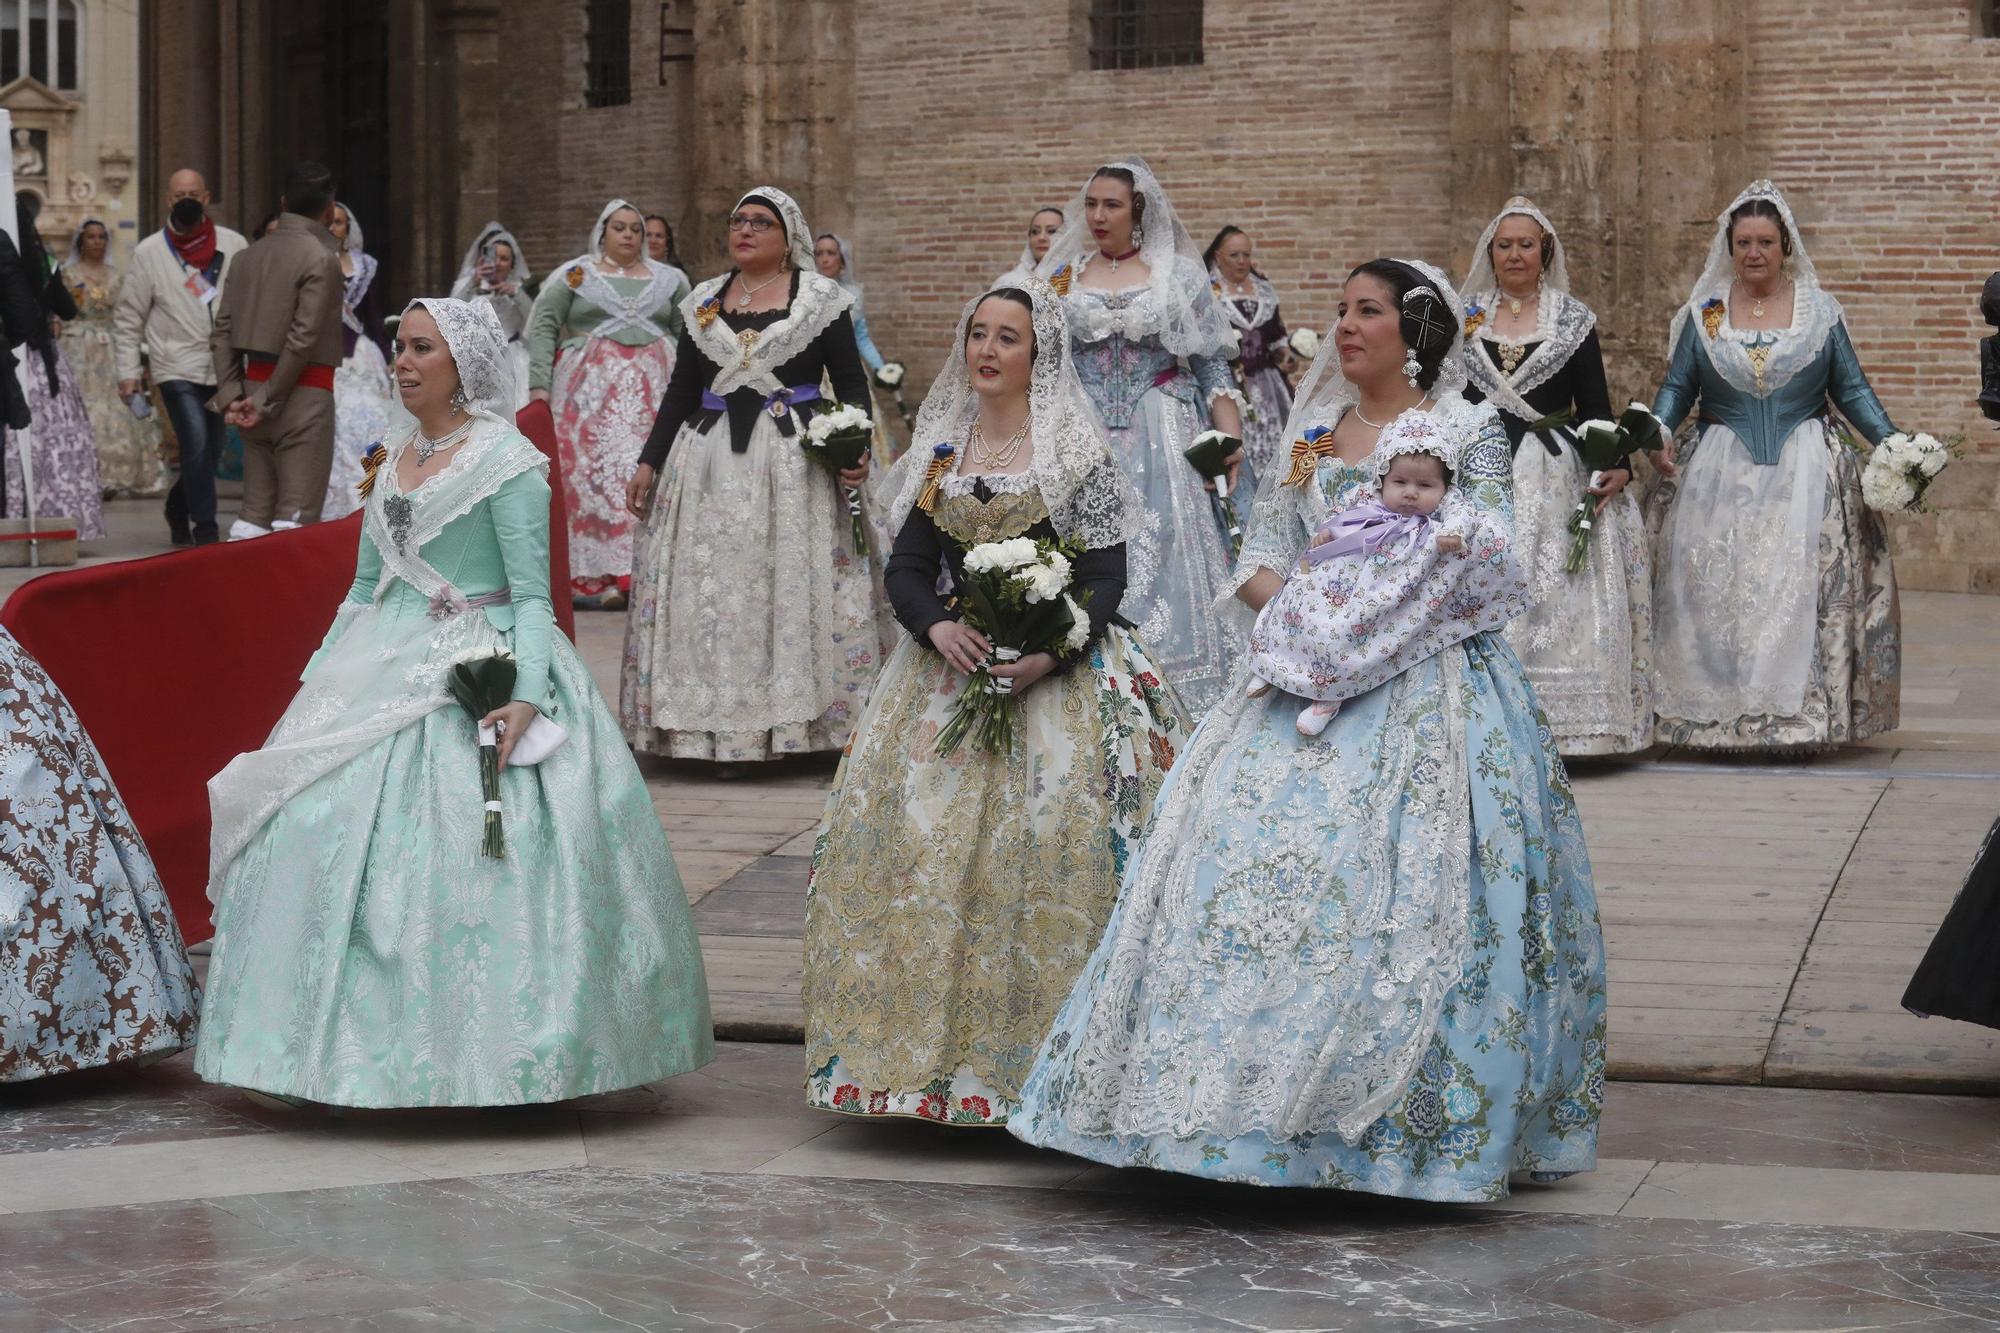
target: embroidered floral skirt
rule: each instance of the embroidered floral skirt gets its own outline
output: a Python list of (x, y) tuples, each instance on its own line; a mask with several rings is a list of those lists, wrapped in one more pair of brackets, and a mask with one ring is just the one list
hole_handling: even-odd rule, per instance
[(1515, 658), (1498, 635), (1476, 635), (1346, 704), (1319, 739), (1300, 736), (1293, 701), (1274, 692), (1254, 701), (1229, 690), (1194, 733), (1161, 794), (1153, 825), (1132, 858), (1112, 917), (1041, 1049), (1008, 1130), (1026, 1141), (1096, 1160), (1253, 1184), (1337, 1188), (1447, 1202), (1505, 1198), (1514, 1171), (1555, 1176), (1593, 1167), (1605, 1069), (1605, 966), (1588, 856), (1567, 778)]
[[(90, 541), (104, 536), (99, 465), (95, 436), (86, 404), (66, 354), (59, 343), (54, 351), (57, 388), (51, 391), (47, 367), (40, 352), (25, 346), (15, 350), (26, 385), (26, 397), (32, 419), (30, 435), (38, 520), (64, 518), (75, 521), (79, 541)], [(21, 436), (8, 428), (4, 463), (5, 513), (18, 518), (26, 515), (25, 479), (20, 460)]]
[(805, 936), (804, 1005), (808, 1103), (860, 1115), (908, 1115), (963, 1124), (999, 1124), (1012, 1112), (1035, 1051), (1109, 914), (1129, 851), (1141, 833), (1189, 724), (1136, 637), (1113, 626), (1085, 663), (1036, 683), (1020, 701), (1014, 744), (1006, 755), (992, 756), (967, 743), (946, 759), (933, 750), (965, 679), (931, 648), (906, 639), (890, 658), (835, 781), (816, 846)]
[(620, 689), (620, 719), (635, 751), (735, 763), (844, 748), (882, 659), (884, 626), (878, 568), (855, 550), (848, 511), (832, 476), (762, 412), (744, 453), (732, 451), (726, 416), (704, 429), (684, 426), (670, 453), (637, 540)]
[(580, 348), (561, 352), (551, 379), (551, 407), (566, 498), (572, 588), (588, 594), (633, 574), (635, 520), (627, 507), (626, 492), (663, 397), (673, 366), (674, 343), (665, 338), (634, 348), (610, 339), (589, 338)]
[(99, 481), (102, 491), (153, 497), (164, 492), (168, 483), (161, 460), (159, 412), (142, 420), (133, 416), (123, 397), (117, 392), (118, 378), (113, 350), (110, 309), (93, 305), (84, 318), (66, 324), (61, 342), (74, 370), (91, 425), (99, 467)]
[[(475, 721), (454, 703), (431, 710), (317, 778), (277, 810), (218, 874), (216, 933), (195, 1068), (207, 1080), (349, 1107), (473, 1106), (542, 1103), (636, 1086), (699, 1068), (713, 1057), (712, 1027), (703, 964), (683, 887), (653, 804), (586, 667), (558, 634), (550, 672), (551, 711), (570, 738), (543, 763), (500, 773), (505, 857), (480, 855), (484, 814)], [(396, 626), (370, 610), (339, 641), (338, 650), (357, 657), (386, 648)], [(309, 690), (295, 700), (278, 729), (308, 737), (317, 724)], [(512, 647), (512, 635), (490, 632), (476, 646)], [(424, 616), (422, 599), (409, 598), (406, 615)], [(233, 780), (227, 768), (210, 789)]]
[(1652, 579), (1646, 531), (1634, 488), (1628, 486), (1596, 518), (1583, 565), (1574, 575), (1565, 571), (1571, 539), (1568, 521), (1589, 480), (1582, 463), (1569, 448), (1552, 455), (1538, 436), (1525, 437), (1514, 458), (1514, 553), (1531, 581), (1532, 607), (1506, 629), (1553, 732), (1559, 752), (1567, 756), (1629, 754), (1648, 748), (1653, 739)]
[(1859, 455), (1815, 418), (1795, 427), (1775, 465), (1759, 465), (1727, 426), (1711, 425), (1682, 447), (1679, 478), (1656, 486), (1646, 506), (1656, 554), (1655, 625), (1657, 740), (1675, 745), (1730, 751), (1805, 750), (1855, 742), (1896, 727), (1900, 709), (1900, 611), (1882, 519), (1861, 502)]
[(1245, 375), (1244, 390), (1250, 409), (1244, 423), (1245, 470), (1239, 481), (1237, 507), (1242, 518), (1248, 519), (1250, 504), (1257, 493), (1248, 478), (1266, 476), (1273, 467), (1289, 469), (1288, 444), (1283, 437), (1291, 405), (1290, 390), (1282, 372), (1273, 364)]
[(70, 705), (40, 665), (0, 627), (0, 832), (0, 1083), (24, 1081), (179, 1050), (194, 1039), (198, 1001), (195, 980), (163, 887), (99, 754)]

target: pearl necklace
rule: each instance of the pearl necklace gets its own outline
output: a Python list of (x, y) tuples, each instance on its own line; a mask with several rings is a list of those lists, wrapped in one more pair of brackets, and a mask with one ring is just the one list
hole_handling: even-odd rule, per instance
[(1025, 418), (1020, 426), (1003, 445), (996, 449), (987, 443), (977, 421), (971, 426), (968, 442), (968, 451), (975, 470), (990, 473), (1004, 473), (1012, 470), (1012, 465), (1026, 442), (1030, 421)]
[(465, 423), (435, 440), (426, 436), (420, 427), (415, 430), (414, 449), (419, 467), (426, 465), (435, 454), (460, 442), (469, 432), (476, 418), (469, 418)]
[[(1353, 413), (1362, 424), (1379, 432), (1392, 423), (1379, 423), (1371, 420), (1362, 413), (1358, 400), (1353, 407)], [(1403, 410), (1425, 410), (1431, 401), (1430, 394), (1425, 394), (1413, 408)]]

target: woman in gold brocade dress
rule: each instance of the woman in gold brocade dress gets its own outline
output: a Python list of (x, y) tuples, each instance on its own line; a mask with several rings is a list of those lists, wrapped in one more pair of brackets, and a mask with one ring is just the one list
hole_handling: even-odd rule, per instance
[[(951, 357), (917, 419), (915, 443), (894, 474), (896, 544), (886, 578), (897, 616), (910, 633), (885, 664), (836, 779), (816, 845), (805, 936), (804, 1001), (808, 1104), (854, 1115), (906, 1115), (959, 1124), (1004, 1124), (1043, 1035), (1096, 941), (1118, 892), (1121, 873), (1189, 723), (1160, 672), (1116, 613), (1125, 583), (1125, 542), (1144, 510), (1113, 457), (1073, 367), (1061, 298), (1031, 278), (968, 304)], [(936, 741), (970, 675), (992, 651), (936, 594), (940, 559), (960, 582), (969, 546), (1023, 536), (1074, 543), (1073, 583), (1089, 594), (1085, 646), (1061, 659), (1039, 652), (990, 670), (1014, 683), (1016, 729), (1004, 754), (987, 753), (970, 740), (941, 758)]]

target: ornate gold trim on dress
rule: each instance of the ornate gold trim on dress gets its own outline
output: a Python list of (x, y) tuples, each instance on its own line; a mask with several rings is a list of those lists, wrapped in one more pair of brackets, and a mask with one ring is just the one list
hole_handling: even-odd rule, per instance
[(1755, 378), (1755, 391), (1760, 396), (1764, 394), (1766, 389), (1766, 373), (1768, 361), (1773, 349), (1773, 344), (1761, 343), (1759, 344), (1746, 346), (1746, 353), (1753, 366)]
[(1707, 337), (1711, 340), (1716, 338), (1727, 315), (1726, 303), (1720, 298), (1712, 298), (1701, 307), (1700, 315)]
[(753, 329), (745, 329), (736, 332), (735, 337), (742, 351), (741, 369), (749, 369), (751, 365), (751, 356), (760, 336), (760, 331)]
[(1290, 458), (1290, 469), (1283, 484), (1288, 487), (1304, 486), (1316, 473), (1320, 460), (1335, 455), (1334, 430), (1325, 426), (1314, 426), (1293, 443)]
[(1021, 535), (1036, 524), (1049, 518), (1048, 510), (1038, 490), (998, 494), (985, 502), (972, 495), (946, 497), (937, 507), (934, 517), (939, 529), (964, 545), (1005, 540)]
[(695, 318), (699, 328), (706, 330), (719, 316), (722, 305), (719, 294), (698, 305), (695, 310)]

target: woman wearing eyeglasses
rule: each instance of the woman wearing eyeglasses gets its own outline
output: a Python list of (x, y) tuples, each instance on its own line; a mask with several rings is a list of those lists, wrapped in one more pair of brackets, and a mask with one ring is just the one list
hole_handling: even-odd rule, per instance
[(811, 234), (799, 205), (779, 190), (763, 186), (744, 196), (729, 219), (731, 270), (698, 286), (679, 306), (683, 324), (673, 375), (627, 492), (631, 512), (641, 516), (620, 693), (620, 717), (635, 751), (734, 763), (844, 748), (882, 654), (876, 589), (865, 553), (854, 548), (843, 488), (860, 488), (868, 476), (867, 462), (836, 477), (802, 448), (810, 418), (830, 405), (820, 388), (824, 376), (841, 403), (867, 407), (868, 382), (856, 344), (849, 291), (815, 270)]
[(635, 206), (616, 198), (599, 214), (588, 253), (556, 269), (544, 283), (529, 320), (530, 398), (551, 403), (567, 504), (572, 599), (581, 607), (609, 610), (624, 609), (633, 571), (633, 521), (623, 491), (645, 438), (644, 432), (673, 367), (673, 339), (681, 330), (680, 301), (690, 287), (681, 270), (646, 257), (644, 217)]

